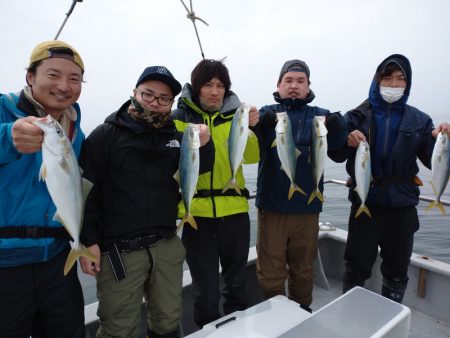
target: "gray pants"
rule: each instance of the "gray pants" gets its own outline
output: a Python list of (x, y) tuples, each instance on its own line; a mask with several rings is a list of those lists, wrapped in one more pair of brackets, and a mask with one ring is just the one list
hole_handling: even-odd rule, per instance
[(97, 334), (97, 338), (118, 337), (134, 338), (140, 335), (139, 329), (142, 301), (145, 296), (147, 302), (148, 320), (148, 327), (151, 331), (161, 334), (169, 333), (177, 330), (182, 310), (182, 281), (183, 269), (182, 265), (185, 258), (185, 249), (179, 238), (175, 236), (147, 249), (121, 254), (128, 277), (116, 283), (107, 255), (101, 255), (101, 270), (97, 276), (97, 294), (99, 301), (98, 315), (100, 319), (100, 326)]

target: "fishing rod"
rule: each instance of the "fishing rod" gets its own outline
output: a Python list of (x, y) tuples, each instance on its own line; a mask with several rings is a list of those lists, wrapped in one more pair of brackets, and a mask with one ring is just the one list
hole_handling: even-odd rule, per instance
[(66, 14), (66, 16), (54, 39), (55, 40), (57, 40), (68, 19), (71, 14), (73, 11), (77, 2), (81, 2), (84, 0), (73, 0), (72, 4), (69, 10)]
[(187, 17), (187, 18), (191, 20), (193, 24), (197, 38), (201, 53), (203, 59), (205, 59), (205, 58), (202, 46), (198, 32), (195, 20), (199, 20), (207, 26), (209, 26), (209, 24), (202, 19), (196, 16), (194, 11), (193, 10), (192, 0), (190, 0), (190, 11), (189, 9), (183, 1), (184, 0), (180, 0), (187, 12), (188, 12)]

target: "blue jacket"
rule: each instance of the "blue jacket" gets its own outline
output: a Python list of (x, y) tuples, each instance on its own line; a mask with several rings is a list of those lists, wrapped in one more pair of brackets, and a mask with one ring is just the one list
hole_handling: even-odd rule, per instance
[[(378, 68), (371, 85), (368, 99), (358, 107), (350, 111), (344, 116), (349, 133), (355, 130), (361, 131), (369, 141), (371, 153), (372, 176), (374, 177), (367, 200), (366, 204), (394, 207), (404, 207), (418, 205), (419, 189), (414, 180), (419, 171), (416, 158), (419, 158), (426, 167), (431, 168), (431, 157), (435, 141), (431, 133), (434, 128), (431, 118), (426, 114), (413, 107), (406, 104), (409, 95), (411, 84), (411, 70), (408, 59), (401, 55), (392, 55), (382, 62)], [(383, 99), (379, 90), (378, 77), (380, 69), (393, 60), (397, 60), (406, 73), (407, 85), (404, 96), (399, 100), (390, 104)], [(354, 164), (356, 153), (356, 148), (346, 146), (339, 150), (329, 153), (330, 158), (339, 163), (347, 160), (346, 168), (353, 181), (349, 190), (349, 200), (353, 203), (361, 203), (354, 189)]]
[[(322, 204), (317, 198), (308, 206), (308, 199), (313, 189), (312, 169), (309, 160), (310, 149), (312, 138), (312, 123), (314, 116), (323, 115), (328, 116), (332, 113), (325, 109), (307, 105), (315, 98), (312, 90), (305, 100), (281, 99), (278, 93), (274, 93), (274, 98), (279, 104), (268, 105), (260, 108), (260, 122), (258, 126), (257, 134), (260, 139), (260, 159), (258, 172), (256, 206), (260, 209), (268, 210), (280, 213), (296, 214), (317, 213), (322, 212)], [(295, 146), (302, 152), (297, 161), (295, 182), (308, 196), (295, 192), (290, 201), (288, 197), (290, 182), (285, 172), (281, 170), (281, 163), (278, 156), (276, 147), (270, 147), (276, 137), (274, 116), (275, 112), (287, 112), (290, 119)], [(346, 135), (330, 133), (327, 136), (328, 145), (335, 145), (339, 147), (345, 140)], [(323, 193), (323, 178), (319, 187)]]
[[(0, 94), (0, 218), (0, 227), (7, 226), (37, 226), (62, 227), (60, 223), (52, 220), (56, 210), (48, 191), (45, 182), (39, 180), (39, 172), (42, 162), (42, 155), (41, 151), (31, 154), (22, 154), (16, 150), (13, 144), (11, 132), (12, 126), (17, 119), (36, 114), (31, 108), (31, 105), (24, 95), (19, 93)], [(0, 238), (0, 267), (10, 267), (47, 261), (62, 251), (67, 245), (67, 240), (48, 238), (33, 239), (29, 238)], [(74, 107), (78, 113), (74, 128), (73, 146), (76, 154), (79, 155), (81, 146), (85, 136), (80, 129), (80, 112), (79, 107), (76, 103)]]

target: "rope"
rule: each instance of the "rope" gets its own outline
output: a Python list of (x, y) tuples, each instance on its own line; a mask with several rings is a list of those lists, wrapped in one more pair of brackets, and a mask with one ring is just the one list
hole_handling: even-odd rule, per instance
[(189, 9), (182, 0), (180, 0), (187, 12), (188, 13), (186, 17), (192, 21), (196, 35), (198, 43), (200, 48), (201, 54), (203, 59), (205, 59), (205, 58), (201, 42), (196, 25), (196, 22), (194, 21), (198, 20), (205, 24), (207, 26), (209, 26), (209, 24), (205, 21), (199, 17), (196, 16), (194, 10), (193, 12), (192, 0), (190, 0), (190, 11)]

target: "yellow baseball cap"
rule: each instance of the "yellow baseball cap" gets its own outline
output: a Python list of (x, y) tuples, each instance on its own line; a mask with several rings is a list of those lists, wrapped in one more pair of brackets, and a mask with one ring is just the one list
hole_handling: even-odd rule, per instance
[(62, 41), (58, 40), (52, 40), (50, 41), (46, 41), (39, 44), (34, 48), (30, 56), (29, 65), (35, 62), (50, 58), (64, 58), (72, 61), (78, 65), (84, 73), (84, 64), (79, 54), (73, 47), (66, 43)]

